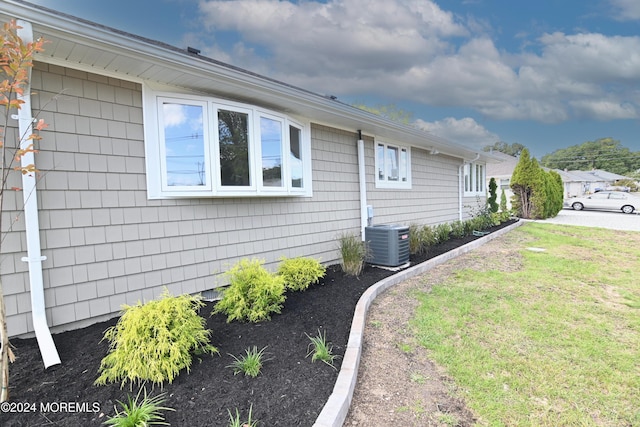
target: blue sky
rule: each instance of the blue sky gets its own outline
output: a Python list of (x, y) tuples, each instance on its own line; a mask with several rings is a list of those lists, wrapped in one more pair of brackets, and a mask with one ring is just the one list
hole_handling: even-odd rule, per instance
[(32, 2), (99, 23), (181, 47), (191, 46), (201, 50), (201, 54), (322, 94), (334, 95), (346, 103), (364, 103), (371, 106), (392, 104), (412, 113), (416, 125), (442, 137), (477, 148), (499, 141), (524, 143), (536, 158), (560, 148), (606, 137), (614, 138), (633, 151), (640, 151), (640, 0), (382, 0), (335, 0), (313, 1), (238, 0), (228, 1), (206, 0), (31, 0)]

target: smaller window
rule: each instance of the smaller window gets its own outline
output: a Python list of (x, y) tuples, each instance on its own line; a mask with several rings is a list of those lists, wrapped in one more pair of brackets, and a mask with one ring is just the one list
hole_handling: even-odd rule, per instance
[(375, 164), (376, 173), (375, 180), (377, 188), (392, 188), (411, 189), (411, 169), (410, 150), (409, 148), (383, 143), (376, 143)]
[(485, 169), (484, 164), (468, 163), (464, 165), (464, 192), (466, 196), (475, 195), (481, 195), (485, 194), (485, 182), (486, 178), (485, 173)]
[(303, 156), (301, 143), (302, 135), (302, 130), (295, 126), (291, 125), (289, 126), (290, 144), (290, 162), (291, 184), (291, 188), (303, 188), (304, 183), (303, 179)]
[(283, 140), (283, 122), (282, 120), (265, 117), (260, 117), (260, 124), (261, 145), (262, 163), (262, 185), (265, 187), (283, 187), (284, 182), (282, 174), (283, 158), (282, 154)]
[(626, 194), (614, 193), (609, 193), (609, 198), (612, 199), (627, 199), (627, 198)]

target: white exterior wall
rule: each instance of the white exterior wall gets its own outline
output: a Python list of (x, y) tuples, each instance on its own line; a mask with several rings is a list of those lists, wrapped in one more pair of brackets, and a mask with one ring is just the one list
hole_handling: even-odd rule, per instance
[[(356, 133), (315, 124), (311, 125), (313, 197), (231, 198), (147, 200), (141, 88), (139, 84), (37, 62), (32, 79), (34, 113), (51, 125), (42, 135), (35, 162), (42, 175), (38, 184), (39, 215), (43, 256), (47, 257), (43, 264), (47, 321), (54, 331), (73, 328), (117, 315), (123, 304), (132, 304), (157, 297), (165, 286), (174, 294), (201, 292), (226, 284), (221, 274), (241, 258), (261, 258), (273, 270), (280, 257), (312, 256), (328, 264), (338, 262), (337, 237), (344, 232), (358, 232), (360, 228), (360, 200), (358, 178)], [(368, 203), (374, 206), (374, 223), (430, 223), (450, 222), (458, 219), (459, 159), (412, 148), (412, 190), (384, 190), (375, 188), (373, 139), (366, 140), (366, 167)], [(6, 200), (3, 228), (13, 227), (4, 241), (1, 268), (10, 336), (32, 332), (27, 265), (19, 259), (26, 254), (23, 219), (19, 215), (22, 197), (21, 193), (9, 193)]]

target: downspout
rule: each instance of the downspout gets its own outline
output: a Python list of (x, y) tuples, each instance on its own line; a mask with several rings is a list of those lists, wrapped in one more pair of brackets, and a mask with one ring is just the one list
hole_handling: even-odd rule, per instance
[[(28, 262), (33, 327), (44, 363), (45, 368), (61, 363), (57, 350), (54, 343), (46, 320), (42, 263), (47, 258), (41, 255), (40, 234), (38, 215), (36, 185), (36, 173), (22, 174), (24, 210), (27, 250), (27, 257), (23, 257), (21, 261)], [(33, 120), (31, 106), (31, 69), (29, 73), (24, 95), (19, 97), (24, 102), (18, 112), (20, 143), (20, 148), (25, 149), (32, 142), (27, 137), (32, 134), (32, 126)], [(33, 31), (30, 23), (22, 20), (18, 20), (18, 25), (23, 28), (17, 30), (19, 37), (26, 43), (33, 42)], [(34, 152), (28, 151), (21, 158), (21, 165), (25, 167), (35, 163)]]
[(459, 220), (463, 222), (463, 202), (464, 180), (464, 169), (465, 163), (463, 158), (463, 162), (459, 167), (458, 172), (459, 184), (458, 199)]
[(365, 241), (365, 228), (368, 223), (367, 200), (366, 185), (365, 162), (364, 142), (362, 138), (362, 131), (358, 129), (358, 139), (357, 143), (358, 163), (359, 182), (360, 204), (361, 235), (362, 241)]

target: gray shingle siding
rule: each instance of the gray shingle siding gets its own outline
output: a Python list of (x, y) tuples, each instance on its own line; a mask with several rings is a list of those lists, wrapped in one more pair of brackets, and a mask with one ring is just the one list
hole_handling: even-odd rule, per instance
[[(225, 284), (222, 273), (238, 260), (247, 257), (264, 259), (268, 267), (274, 268), (280, 257), (311, 256), (330, 264), (338, 261), (337, 238), (342, 232), (357, 232), (360, 227), (360, 205), (356, 133), (316, 124), (311, 125), (313, 197), (231, 198), (148, 200), (146, 189), (142, 112), (142, 90), (139, 84), (52, 65), (37, 63), (32, 76), (33, 108), (51, 127), (43, 133), (35, 165), (42, 171), (38, 187), (40, 232), (43, 255), (47, 257), (43, 264), (47, 320), (54, 330), (74, 327), (117, 314), (122, 305), (157, 297), (165, 286), (174, 294), (200, 292)], [(458, 169), (461, 160), (413, 148), (412, 153), (413, 190), (384, 190), (374, 188), (373, 139), (367, 138), (365, 149), (368, 203), (374, 206), (376, 223), (436, 223), (454, 221), (458, 216)], [(25, 255), (24, 224), (18, 210), (22, 206), (21, 193), (12, 193), (7, 196), (3, 224), (15, 222), (5, 241), (1, 268), (10, 335), (32, 332), (27, 265), (19, 259)]]

